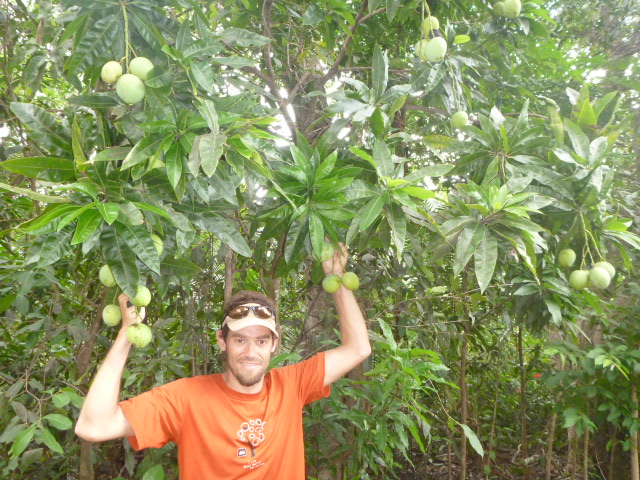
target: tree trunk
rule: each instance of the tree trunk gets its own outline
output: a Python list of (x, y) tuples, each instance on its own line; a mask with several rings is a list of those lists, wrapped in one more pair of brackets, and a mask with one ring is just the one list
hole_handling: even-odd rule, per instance
[(617, 431), (613, 440), (610, 452), (609, 453), (609, 460), (608, 475), (607, 480), (616, 480), (615, 471), (615, 464), (616, 456), (615, 456), (617, 441)]
[[(80, 380), (80, 387), (86, 394), (86, 388), (89, 382), (87, 374), (91, 361), (92, 353), (96, 338), (103, 323), (102, 316), (102, 311), (105, 305), (107, 289), (103, 289), (102, 297), (99, 303), (96, 307), (96, 313), (89, 328), (89, 332), (87, 340), (80, 345), (76, 358), (76, 363), (78, 371), (78, 377)], [(92, 447), (92, 443), (81, 440), (81, 445), (79, 463), (79, 480), (93, 480), (94, 476), (93, 465), (91, 461)]]
[[(630, 450), (631, 462), (631, 480), (640, 480), (640, 468), (638, 452), (638, 432), (636, 431), (631, 438), (631, 446)], [(631, 387), (631, 399), (633, 407), (632, 416), (637, 421), (639, 415), (638, 408), (638, 401), (637, 386), (638, 376), (634, 375), (632, 378)]]
[(524, 479), (529, 480), (530, 478), (530, 470), (527, 462), (529, 457), (528, 452), (528, 442), (527, 425), (526, 412), (527, 408), (526, 403), (526, 374), (524, 364), (524, 355), (522, 341), (522, 325), (520, 325), (518, 329), (518, 349), (519, 357), (520, 379), (521, 386), (520, 389), (520, 414), (521, 434), (522, 452)]
[[(453, 451), (454, 433), (449, 426), (449, 422), (445, 422), (445, 426), (447, 434), (447, 474), (448, 472), (447, 480), (453, 480)], [(448, 405), (450, 404), (450, 399), (449, 388), (446, 386), (444, 386), (445, 404)]]
[[(551, 480), (551, 476), (553, 463), (553, 445), (555, 438), (555, 434), (557, 419), (557, 413), (553, 412), (551, 416), (549, 423), (549, 430), (547, 439), (546, 452), (546, 461), (545, 480)], [(556, 400), (559, 401), (559, 398)]]
[[(461, 424), (467, 424), (468, 412), (468, 390), (466, 380), (468, 341), (466, 325), (465, 325), (461, 350), (460, 371), (460, 377), (459, 382), (461, 399), (460, 402), (460, 408)], [(466, 480), (467, 460), (467, 439), (465, 433), (461, 429), (460, 454), (460, 480)]]
[(566, 462), (565, 473), (568, 479), (572, 480), (576, 478), (577, 466), (577, 437), (576, 428), (573, 426), (568, 428), (567, 433), (567, 458)]
[(583, 480), (589, 480), (589, 441), (590, 437), (588, 428), (586, 429), (584, 434), (583, 445)]
[[(299, 341), (300, 346), (305, 357), (309, 357), (322, 349), (321, 340), (326, 337), (325, 332), (330, 331), (332, 327), (330, 320), (334, 311), (332, 299), (318, 284), (307, 289), (306, 295), (307, 315)], [(339, 445), (335, 439), (332, 437), (327, 440), (330, 444), (327, 453), (327, 461), (320, 465), (309, 465), (307, 475), (322, 480), (330, 480), (343, 478), (344, 467), (348, 457), (342, 454), (339, 458), (331, 458), (331, 454), (338, 449)], [(317, 431), (315, 436), (326, 434), (322, 431)]]
[[(484, 467), (491, 467), (492, 463), (491, 457), (494, 448), (495, 438), (495, 432), (497, 421), (497, 410), (499, 398), (500, 397), (499, 390), (499, 382), (497, 376), (495, 386), (495, 391), (494, 406), (492, 416), (492, 422), (490, 430), (490, 434), (488, 444), (488, 448), (484, 460)], [(489, 480), (489, 475), (490, 469), (488, 469), (486, 475), (486, 479)]]
[(235, 272), (236, 272), (235, 265), (235, 257), (234, 253), (232, 249), (227, 247), (227, 251), (225, 257), (225, 264), (224, 297), (224, 304), (226, 304), (233, 293), (234, 282)]

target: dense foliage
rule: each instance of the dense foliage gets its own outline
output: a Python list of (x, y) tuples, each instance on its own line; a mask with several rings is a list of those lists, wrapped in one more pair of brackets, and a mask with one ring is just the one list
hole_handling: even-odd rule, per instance
[[(274, 365), (295, 361), (338, 341), (330, 297), (319, 287), (324, 275), (318, 261), (325, 239), (349, 245), (351, 269), (361, 278), (357, 295), (368, 320), (375, 354), (362, 367), (334, 385), (332, 397), (311, 406), (305, 416), (310, 478), (422, 478), (441, 469), (464, 480), (472, 470), (491, 478), (567, 473), (572, 478), (638, 478), (638, 381), (640, 370), (639, 284), (634, 266), (640, 252), (638, 182), (639, 6), (629, 1), (528, 0), (513, 19), (481, 0), (258, 1), (135, 0), (6, 1), (1, 9), (0, 194), (0, 472), (6, 478), (177, 478), (174, 447), (135, 453), (123, 440), (92, 446), (74, 436), (72, 427), (88, 385), (116, 330), (103, 325), (102, 312), (123, 291), (133, 298), (142, 284), (154, 295), (147, 314), (154, 336), (150, 346), (133, 351), (122, 382), (126, 397), (179, 377), (219, 371), (215, 336), (222, 301), (234, 289), (259, 289), (278, 299), (284, 340)], [(568, 276), (605, 260), (617, 269), (607, 288), (571, 289)], [(423, 48), (434, 38), (447, 47), (444, 59), (431, 62)], [(574, 266), (560, 267), (556, 255), (568, 247), (577, 254)], [(104, 288), (97, 273), (107, 263), (117, 286)], [(102, 72), (106, 62), (119, 62), (127, 81), (119, 83), (117, 70)]]

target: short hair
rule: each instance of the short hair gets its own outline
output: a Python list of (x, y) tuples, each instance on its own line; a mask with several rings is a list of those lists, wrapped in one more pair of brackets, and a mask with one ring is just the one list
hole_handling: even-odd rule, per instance
[(277, 307), (276, 302), (264, 294), (256, 291), (241, 291), (231, 296), (225, 303), (223, 310), (223, 320), (231, 309), (237, 306), (252, 303), (267, 306), (273, 311), (276, 316), (276, 323), (277, 321)]

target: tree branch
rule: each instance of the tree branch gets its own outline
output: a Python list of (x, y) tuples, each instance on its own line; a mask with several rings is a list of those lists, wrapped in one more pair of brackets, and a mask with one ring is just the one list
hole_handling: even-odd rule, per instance
[(337, 74), (340, 65), (346, 55), (349, 46), (353, 38), (355, 31), (359, 25), (373, 16), (386, 10), (384, 7), (376, 10), (370, 14), (366, 15), (364, 13), (366, 9), (368, 1), (367, 0), (363, 0), (354, 23), (350, 29), (350, 33), (345, 39), (343, 44), (334, 63), (327, 73), (322, 77), (321, 82), (323, 85)]
[[(291, 132), (293, 141), (296, 142), (296, 126), (287, 109), (290, 100), (286, 100), (280, 95), (279, 88), (275, 79), (272, 60), (271, 42), (268, 42), (264, 48), (263, 54), (267, 70), (267, 75), (255, 69), (251, 69), (253, 73), (257, 75), (265, 81), (272, 92), (278, 103), (278, 107), (284, 118)], [(271, 9), (274, 0), (265, 0), (263, 7), (264, 35), (273, 41), (271, 31)]]

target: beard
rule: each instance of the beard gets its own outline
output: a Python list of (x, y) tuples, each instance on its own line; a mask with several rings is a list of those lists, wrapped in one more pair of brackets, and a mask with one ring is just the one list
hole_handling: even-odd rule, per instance
[(229, 361), (228, 355), (225, 355), (227, 368), (240, 384), (245, 387), (252, 387), (261, 381), (267, 371), (268, 365), (268, 361), (259, 368), (248, 371), (240, 364), (244, 361), (255, 361), (255, 359), (239, 359), (235, 361)]

